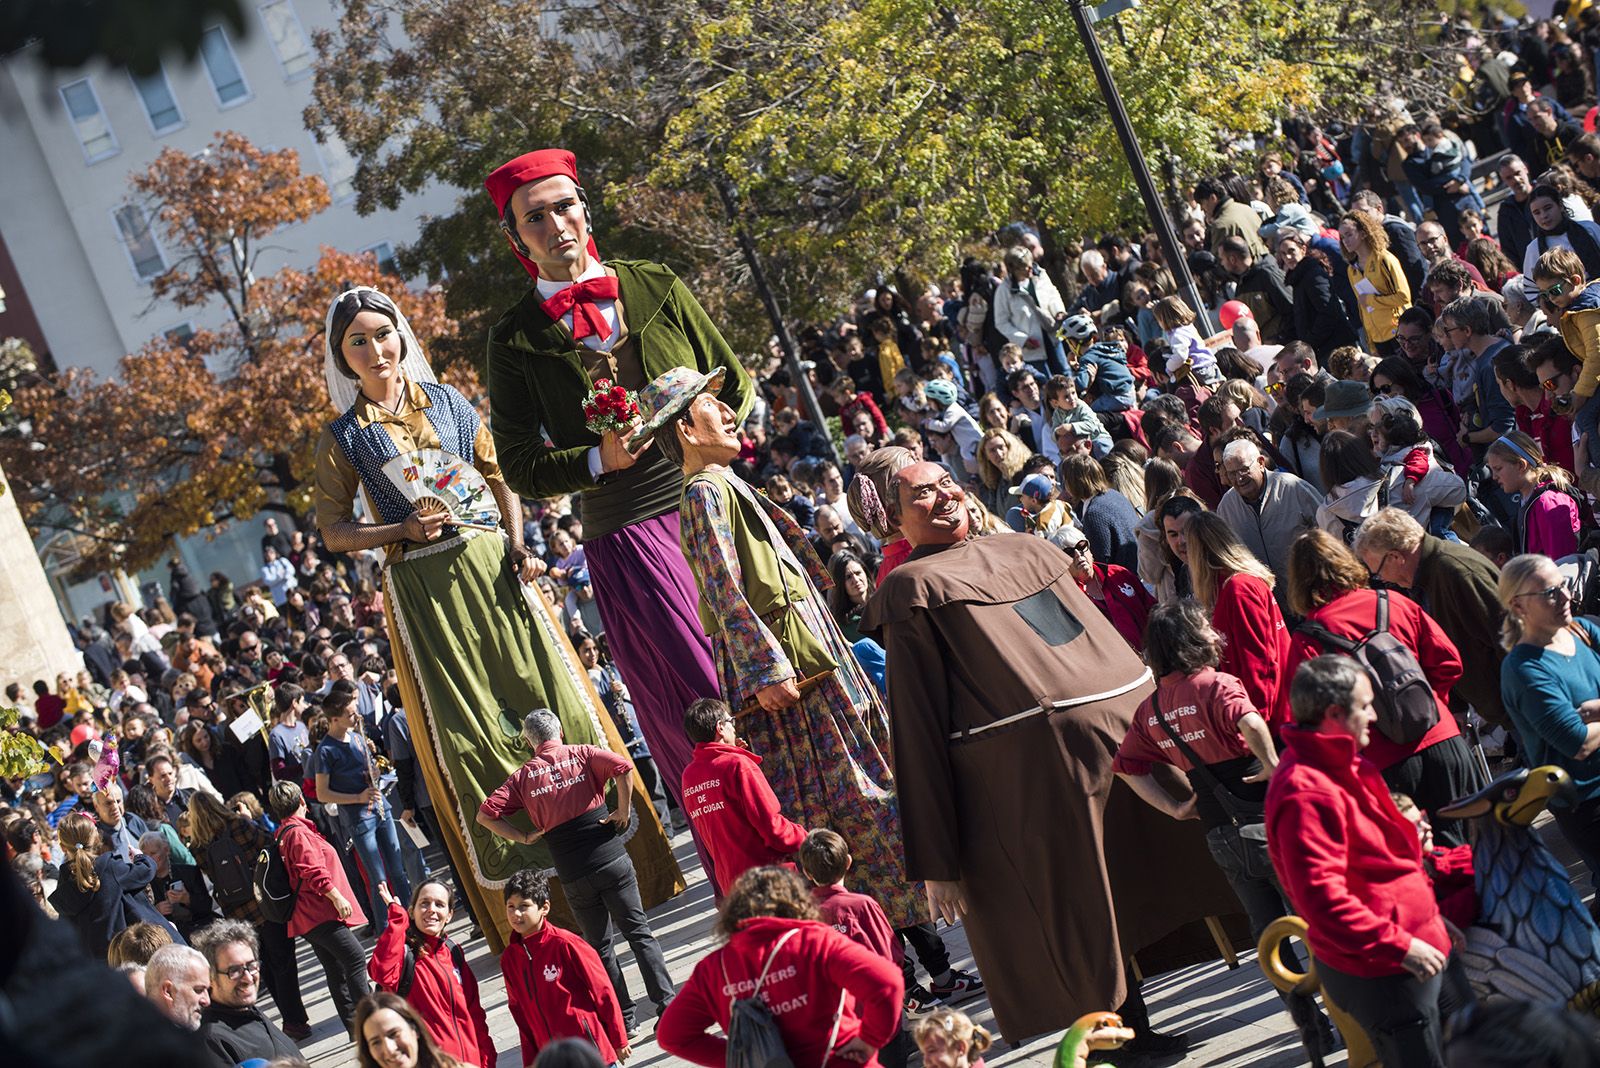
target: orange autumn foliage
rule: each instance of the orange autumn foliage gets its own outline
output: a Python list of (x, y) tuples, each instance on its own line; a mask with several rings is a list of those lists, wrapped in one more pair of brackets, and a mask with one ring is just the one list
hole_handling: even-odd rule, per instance
[[(218, 330), (199, 332), (182, 344), (159, 337), (121, 360), (115, 381), (76, 368), (19, 391), (14, 402), (30, 433), (0, 440), (0, 457), (31, 525), (79, 531), (92, 547), (79, 571), (149, 566), (169, 550), (172, 536), (194, 534), (272, 506), (306, 507), (316, 438), (333, 415), (323, 381), (323, 324), (331, 297), (351, 285), (375, 285), (392, 295), (425, 345), (455, 337), (439, 290), (416, 291), (380, 271), (372, 254), (355, 255), (324, 247), (316, 264), (305, 270), (287, 267), (260, 279), (253, 272), (257, 244), (277, 228), (311, 218), (328, 204), (322, 179), (300, 175), (294, 152), (262, 153), (237, 134), (225, 134), (200, 158), (169, 151), (130, 183), (151, 202), (174, 266), (151, 285), (156, 295), (181, 307), (223, 305), (229, 316)], [(474, 400), (484, 392), (468, 366), (441, 374)]]

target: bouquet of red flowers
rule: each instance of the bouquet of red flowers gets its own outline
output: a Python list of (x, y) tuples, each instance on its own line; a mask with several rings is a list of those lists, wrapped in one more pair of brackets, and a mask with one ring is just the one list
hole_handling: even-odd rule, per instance
[(587, 428), (598, 436), (611, 431), (623, 431), (639, 419), (640, 415), (637, 393), (626, 389), (606, 378), (594, 380), (593, 391), (583, 406)]

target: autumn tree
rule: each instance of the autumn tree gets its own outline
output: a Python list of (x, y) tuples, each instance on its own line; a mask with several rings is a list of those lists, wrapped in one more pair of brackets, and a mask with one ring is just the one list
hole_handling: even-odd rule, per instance
[[(345, 0), (339, 29), (318, 36), (319, 65), (307, 126), (336, 131), (357, 156), (361, 206), (374, 209), (437, 180), (464, 190), (457, 213), (433, 221), (401, 259), (451, 274), (449, 305), (469, 346), (526, 285), (507, 257), (479, 183), (494, 164), (535, 146), (566, 144), (581, 156), (604, 255), (650, 255), (679, 269), (739, 342), (751, 347), (768, 328), (752, 302), (732, 232), (735, 222), (751, 230), (791, 317), (823, 317), (892, 268), (929, 278), (950, 273), (961, 252), (1013, 217), (1037, 221), (1060, 240), (1146, 222), (1066, 4), (997, 4), (983, 0), (867, 0), (855, 3), (778, 0), (589, 0)], [(1357, 118), (1382, 94), (1398, 93), (1427, 106), (1448, 106), (1459, 60), (1431, 13), (1396, 0), (1148, 0), (1106, 30), (1105, 49), (1147, 152), (1176, 191), (1225, 158), (1234, 145), (1296, 113)], [(723, 208), (723, 188), (731, 191), (736, 220)]]
[(114, 381), (77, 368), (18, 391), (15, 405), (31, 431), (0, 444), (6, 469), (31, 524), (78, 531), (97, 547), (83, 565), (86, 571), (116, 565), (138, 570), (161, 557), (174, 535), (189, 535), (266, 508), (301, 509), (306, 505), (315, 439), (332, 416), (323, 382), (323, 326), (329, 301), (351, 284), (377, 285), (394, 295), (421, 339), (450, 338), (455, 331), (438, 292), (415, 293), (381, 272), (374, 257), (324, 248), (316, 264), (258, 276), (259, 259), (272, 234), (315, 217), (329, 202), (322, 178), (302, 175), (294, 151), (262, 152), (238, 134), (225, 134), (196, 158), (169, 149), (130, 183), (155, 217), (173, 265), (152, 283), (153, 296), (186, 308), (221, 308), (222, 325), (180, 342), (158, 337), (122, 360)]

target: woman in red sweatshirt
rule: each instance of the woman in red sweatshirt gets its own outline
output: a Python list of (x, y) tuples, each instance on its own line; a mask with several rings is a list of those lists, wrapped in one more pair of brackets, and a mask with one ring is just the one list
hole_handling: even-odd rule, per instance
[(355, 1004), (370, 991), (365, 974), (366, 955), (350, 928), (366, 925), (367, 919), (360, 905), (361, 897), (353, 891), (337, 853), (308, 817), (306, 804), (300, 787), (290, 781), (278, 781), (268, 791), (268, 809), (279, 825), (276, 837), (291, 887), (296, 891), (294, 911), (286, 927), (289, 938), (302, 937), (311, 944), (324, 969), (335, 1010), (351, 1036), (355, 1038)]
[[(440, 1047), (465, 1065), (492, 1068), (497, 1058), (479, 997), (477, 981), (457, 945), (444, 934), (452, 915), (450, 889), (441, 882), (428, 880), (415, 887), (409, 912), (390, 892), (386, 884), (379, 884), (379, 892), (387, 908), (387, 921), (378, 938), (367, 972), (379, 987), (403, 997), (415, 1009)], [(408, 952), (413, 962), (409, 987), (403, 990)]]
[(760, 994), (773, 1016), (790, 1058), (798, 1065), (821, 1065), (825, 1068), (876, 1068), (878, 1050), (892, 1039), (899, 1024), (905, 985), (899, 968), (825, 924), (803, 880), (787, 869), (761, 866), (739, 877), (722, 906), (716, 931), (726, 944), (701, 960), (659, 1021), (656, 1038), (665, 1051), (707, 1068), (721, 1068), (727, 1059), (727, 1038), (708, 1032), (714, 1024), (727, 1034), (732, 1000), (751, 997), (765, 968)]
[[(1464, 671), (1459, 653), (1449, 637), (1420, 606), (1394, 591), (1384, 591), (1389, 607), (1389, 632), (1413, 654), (1436, 697), (1438, 721), (1414, 744), (1399, 743), (1375, 727), (1363, 756), (1378, 768), (1391, 788), (1409, 794), (1433, 821), (1435, 837), (1443, 846), (1457, 846), (1465, 841), (1459, 821), (1438, 819), (1437, 810), (1480, 788), (1479, 774), (1448, 705), (1449, 692)], [(1311, 530), (1301, 535), (1291, 546), (1288, 569), (1290, 608), (1308, 624), (1317, 624), (1347, 641), (1359, 641), (1375, 628), (1380, 593), (1369, 588), (1370, 572), (1341, 541), (1323, 530)], [(1276, 723), (1288, 720), (1289, 688), (1301, 663), (1323, 654), (1339, 652), (1301, 629), (1292, 634), (1280, 677)]]
[(1289, 646), (1289, 634), (1273, 592), (1276, 576), (1241, 543), (1226, 521), (1213, 512), (1201, 512), (1191, 517), (1185, 528), (1188, 564), (1194, 596), (1211, 614), (1211, 627), (1222, 637), (1221, 658), (1216, 670), (1239, 679), (1252, 705), (1265, 716), (1275, 733), (1287, 720), (1287, 705), (1278, 706), (1279, 675)]

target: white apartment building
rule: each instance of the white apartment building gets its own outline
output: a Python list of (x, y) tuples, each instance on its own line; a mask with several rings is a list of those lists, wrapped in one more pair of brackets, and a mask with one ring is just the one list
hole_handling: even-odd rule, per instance
[[(325, 177), (334, 204), (311, 220), (274, 233), (256, 269), (263, 276), (285, 265), (310, 266), (323, 244), (347, 251), (374, 250), (383, 259), (417, 236), (421, 219), (450, 211), (460, 191), (434, 186), (395, 209), (360, 217), (354, 209), (354, 160), (336, 140), (320, 146), (301, 122), (311, 98), (314, 29), (336, 26), (335, 9), (327, 0), (246, 0), (249, 33), (241, 35), (222, 24), (207, 29), (194, 64), (168, 59), (159, 72), (144, 78), (101, 65), (67, 72), (47, 69), (26, 51), (0, 59), (0, 288), (0, 336), (25, 336), (59, 368), (82, 367), (111, 378), (121, 357), (159, 335), (217, 325), (223, 320), (221, 309), (179, 309), (152, 300), (148, 283), (170, 264), (160, 236), (131, 195), (128, 180), (169, 147), (197, 154), (222, 131), (239, 131), (259, 148), (297, 150), (303, 171)], [(260, 567), (256, 521), (232, 536), (187, 538), (180, 551), (198, 577), (219, 569), (242, 581), (254, 579)], [(81, 617), (116, 595), (107, 578), (68, 587), (57, 576), (72, 563), (71, 547), (47, 536), (38, 546), (68, 619)], [(141, 577), (166, 582), (165, 568)]]

